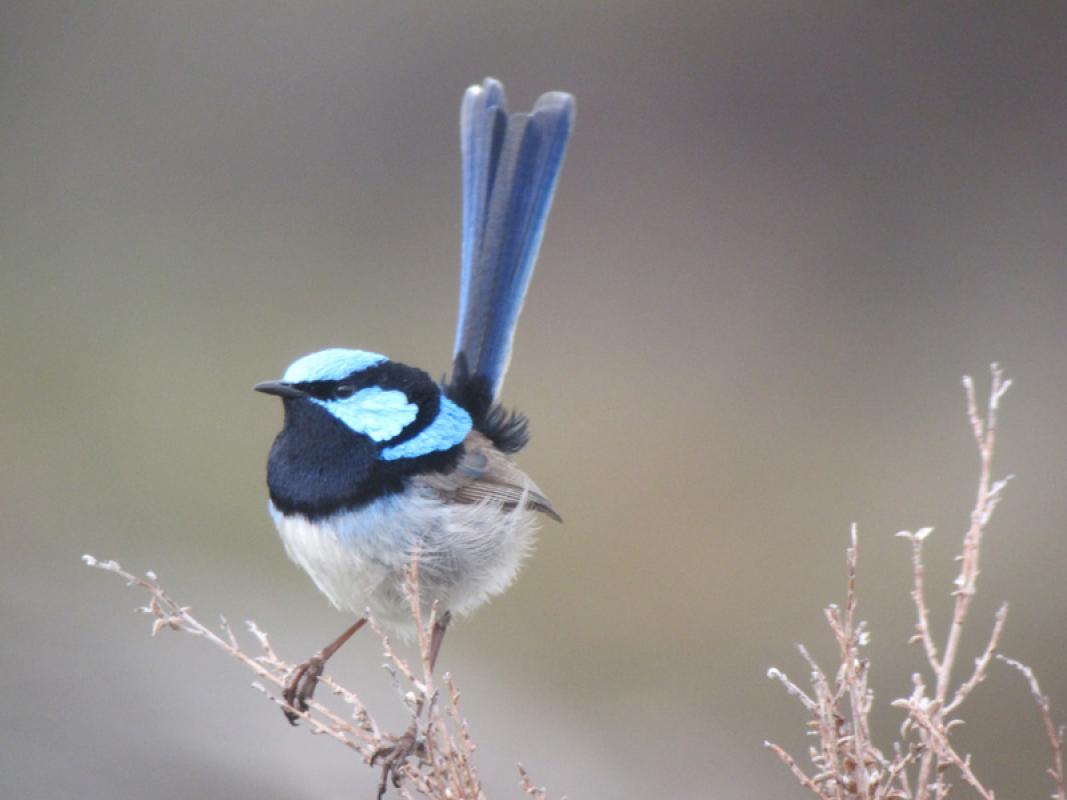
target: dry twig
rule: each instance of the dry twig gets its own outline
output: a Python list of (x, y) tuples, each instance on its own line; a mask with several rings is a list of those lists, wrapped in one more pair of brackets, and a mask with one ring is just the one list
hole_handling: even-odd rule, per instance
[[(839, 648), (839, 666), (832, 682), (801, 646), (801, 653), (811, 668), (811, 694), (803, 690), (775, 668), (768, 672), (807, 708), (819, 746), (811, 748), (810, 759), (815, 771), (809, 775), (785, 750), (769, 741), (767, 745), (809, 791), (826, 800), (942, 800), (952, 791), (947, 778), (953, 771), (984, 800), (994, 800), (994, 793), (983, 784), (973, 769), (969, 755), (961, 755), (951, 741), (952, 730), (962, 722), (954, 714), (986, 676), (1006, 622), (1007, 604), (998, 609), (987, 642), (966, 679), (954, 685), (952, 678), (968, 613), (976, 591), (982, 538), (1009, 479), (993, 480), (992, 468), (999, 403), (1012, 383), (994, 363), (989, 400), (981, 413), (972, 379), (964, 377), (968, 417), (979, 454), (980, 467), (976, 497), (959, 556), (960, 570), (954, 582), (952, 618), (942, 647), (938, 648), (926, 599), (922, 547), (932, 528), (897, 534), (910, 542), (913, 579), (911, 595), (916, 615), (916, 631), (911, 641), (922, 645), (933, 691), (921, 672), (912, 676), (912, 694), (890, 703), (907, 714), (890, 760), (870, 741), (870, 725), (873, 696), (868, 688), (869, 660), (861, 653), (867, 642), (863, 622), (855, 622), (857, 550), (855, 525), (847, 555), (848, 580), (844, 610), (830, 605), (825, 614)], [(1027, 677), (1043, 718), (1053, 753), (1053, 767), (1049, 771), (1057, 787), (1056, 800), (1067, 800), (1062, 759), (1064, 730), (1053, 725), (1048, 700), (1040, 691), (1030, 669), (1010, 660)]]
[[(397, 767), (402, 798), (417, 796), (434, 800), (482, 800), (486, 798), (473, 763), (475, 745), (459, 708), (459, 693), (449, 673), (442, 677), (446, 697), (442, 700), (429, 664), (430, 636), (438, 610), (432, 608), (428, 619), (424, 619), (418, 597), (417, 563), (407, 573), (406, 587), (417, 629), (420, 661), (416, 668), (394, 650), (388, 637), (371, 621), (380, 638), (396, 686), (413, 719), (422, 746), (419, 757)], [(398, 738), (384, 734), (358, 695), (327, 674), (318, 679), (348, 708), (345, 714), (320, 699), (309, 699), (306, 713), (287, 705), (279, 696), (295, 666), (279, 658), (267, 634), (249, 620), (246, 627), (260, 649), (258, 656), (244, 650), (230, 624), (223, 617), (217, 631), (202, 623), (165, 591), (152, 571), (140, 577), (127, 572), (116, 561), (101, 561), (88, 555), (82, 558), (86, 564), (115, 574), (149, 593), (149, 604), (139, 610), (153, 617), (152, 635), (164, 630), (182, 631), (204, 639), (250, 668), (259, 679), (252, 684), (272, 701), (303, 718), (312, 734), (324, 734), (358, 754), (367, 765), (383, 746)], [(520, 768), (520, 789), (542, 800), (545, 790), (533, 788), (525, 771)]]
[(1067, 782), (1065, 778), (1063, 762), (1063, 746), (1067, 730), (1064, 725), (1056, 726), (1051, 715), (1051, 704), (1048, 696), (1043, 694), (1033, 670), (1019, 661), (998, 654), (997, 658), (1021, 672), (1028, 682), (1031, 693), (1039, 709), (1052, 752), (1053, 764), (1047, 771), (1055, 783), (1056, 791), (1052, 796), (1054, 800), (1067, 800)]

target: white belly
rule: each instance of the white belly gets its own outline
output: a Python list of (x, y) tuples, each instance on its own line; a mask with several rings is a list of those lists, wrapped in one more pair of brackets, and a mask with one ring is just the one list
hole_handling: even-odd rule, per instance
[(421, 599), (425, 612), (435, 600), (443, 610), (465, 615), (509, 586), (531, 545), (537, 524), (535, 512), (520, 508), (505, 511), (496, 503), (454, 504), (444, 503), (436, 494), (411, 488), (402, 494), (381, 498), (358, 510), (342, 512), (314, 523), (301, 516), (283, 516), (271, 503), (270, 510), (290, 558), (307, 572), (318, 587), (337, 608), (361, 615), (368, 609), (378, 622), (401, 632), (411, 627), (411, 607), (404, 595), (404, 568), (417, 556)]

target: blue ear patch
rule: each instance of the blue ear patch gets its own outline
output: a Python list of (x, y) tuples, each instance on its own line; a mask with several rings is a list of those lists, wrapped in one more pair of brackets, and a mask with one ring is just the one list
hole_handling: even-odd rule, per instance
[(320, 405), (354, 431), (365, 435), (379, 443), (393, 438), (417, 418), (418, 406), (410, 402), (406, 394), (398, 390), (388, 390), (377, 387), (367, 387), (344, 399), (323, 400), (311, 398), (312, 402)]
[(432, 423), (412, 438), (392, 447), (383, 448), (380, 453), (380, 457), (387, 461), (424, 456), (434, 452), (445, 451), (462, 443), (472, 428), (472, 420), (468, 413), (443, 395), (440, 400), (440, 410)]
[(385, 356), (370, 352), (339, 348), (332, 348), (305, 355), (290, 365), (281, 379), (286, 383), (302, 383), (318, 381), (340, 381), (354, 372), (361, 371), (389, 360)]

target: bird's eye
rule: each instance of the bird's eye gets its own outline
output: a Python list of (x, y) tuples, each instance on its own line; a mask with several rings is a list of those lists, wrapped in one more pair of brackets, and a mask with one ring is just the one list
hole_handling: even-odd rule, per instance
[(341, 384), (336, 389), (334, 393), (338, 399), (346, 399), (352, 396), (355, 392), (355, 387), (349, 384)]

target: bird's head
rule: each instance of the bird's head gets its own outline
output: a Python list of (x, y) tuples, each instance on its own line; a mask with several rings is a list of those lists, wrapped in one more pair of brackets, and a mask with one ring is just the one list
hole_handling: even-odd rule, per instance
[(358, 350), (332, 348), (302, 356), (289, 366), (280, 380), (255, 385), (257, 391), (282, 397), (285, 403), (287, 428), (294, 422), (302, 428), (320, 428), (315, 419), (326, 421), (317, 410), (325, 411), (334, 422), (339, 421), (351, 432), (368, 438), (381, 449), (381, 457), (386, 460), (417, 457), (458, 444), (471, 428), (470, 415), (443, 397), (439, 386), (424, 371), (391, 361), (381, 354)]

